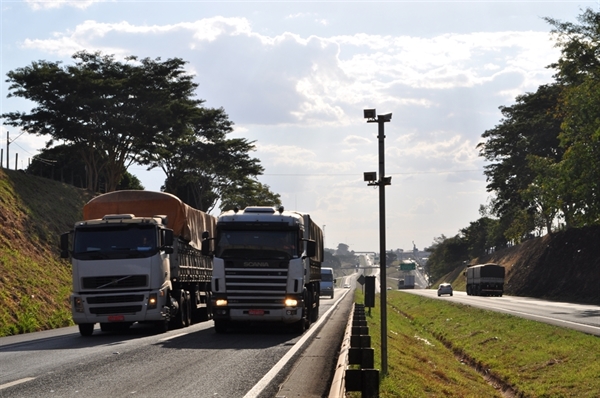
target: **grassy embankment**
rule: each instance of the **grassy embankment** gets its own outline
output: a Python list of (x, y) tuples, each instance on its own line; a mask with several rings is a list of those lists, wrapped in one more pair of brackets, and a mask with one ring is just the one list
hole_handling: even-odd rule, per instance
[[(502, 397), (502, 388), (508, 388), (505, 396), (536, 397), (598, 397), (600, 390), (600, 338), (567, 329), (441, 300), (434, 300), (400, 291), (388, 291), (388, 323), (388, 375), (381, 380), (380, 397)], [(367, 319), (374, 350), (376, 369), (381, 367), (381, 331), (379, 298)], [(361, 304), (364, 300), (358, 289), (354, 300)], [(350, 393), (351, 398), (360, 397), (360, 393)]]
[(68, 185), (15, 171), (0, 169), (0, 336), (12, 335), (72, 325), (68, 299), (71, 289), (71, 269), (68, 261), (60, 259), (58, 250), (59, 234), (72, 228), (75, 221), (81, 218), (81, 208), (89, 196), (83, 191)]

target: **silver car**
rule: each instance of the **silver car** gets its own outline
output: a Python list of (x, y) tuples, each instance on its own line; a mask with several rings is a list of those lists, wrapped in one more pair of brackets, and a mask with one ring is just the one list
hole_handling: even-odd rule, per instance
[(453, 289), (450, 283), (441, 283), (438, 288), (437, 293), (438, 297), (442, 295), (443, 294), (448, 294), (451, 296), (453, 296)]

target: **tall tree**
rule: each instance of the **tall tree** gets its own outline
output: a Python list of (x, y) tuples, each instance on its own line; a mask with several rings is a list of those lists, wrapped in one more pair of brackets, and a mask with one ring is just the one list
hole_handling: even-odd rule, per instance
[(554, 27), (552, 33), (555, 37), (556, 45), (561, 51), (561, 58), (549, 67), (556, 68), (556, 79), (567, 86), (562, 97), (561, 110), (564, 116), (560, 138), (561, 145), (565, 151), (563, 159), (558, 168), (561, 174), (563, 191), (569, 193), (571, 199), (565, 202), (566, 213), (565, 218), (568, 226), (581, 226), (600, 223), (600, 117), (598, 113), (600, 106), (600, 13), (588, 7), (578, 18), (579, 23), (565, 22), (549, 18), (545, 19)]
[(49, 146), (55, 141), (62, 141), (77, 149), (86, 166), (89, 191), (97, 191), (100, 174), (105, 176), (108, 191), (114, 190), (137, 152), (165, 139), (178, 139), (179, 135), (188, 132), (185, 128), (192, 112), (203, 102), (191, 98), (197, 86), (183, 70), (185, 62), (178, 58), (165, 61), (146, 59), (139, 60), (134, 56), (126, 58), (126, 62), (115, 61), (114, 56), (82, 51), (74, 54), (75, 65), (62, 67), (59, 62), (40, 61), (8, 73), (9, 97), (20, 97), (28, 99), (38, 104), (31, 112), (13, 112), (5, 114), (6, 123), (33, 134), (50, 136)]
[(503, 117), (499, 125), (481, 134), (485, 141), (478, 144), (480, 155), (490, 162), (485, 168), (484, 172), (488, 180), (487, 190), (496, 194), (491, 204), (493, 213), (500, 218), (513, 218), (515, 214), (523, 214), (523, 211), (535, 214), (536, 206), (524, 193), (536, 177), (536, 172), (532, 169), (528, 158), (533, 155), (557, 162), (562, 158), (563, 150), (559, 145), (559, 138), (561, 119), (556, 110), (563, 87), (559, 84), (540, 86), (535, 93), (528, 93), (517, 97), (514, 105), (500, 107)]

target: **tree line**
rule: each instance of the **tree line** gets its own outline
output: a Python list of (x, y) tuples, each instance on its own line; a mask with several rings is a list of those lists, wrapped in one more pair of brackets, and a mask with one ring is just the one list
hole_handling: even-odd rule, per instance
[(254, 204), (281, 205), (280, 196), (256, 179), (264, 170), (259, 160), (251, 155), (255, 148), (254, 142), (241, 138), (227, 138), (233, 130), (233, 124), (224, 110), (205, 107), (204, 100), (194, 98), (198, 85), (184, 69), (186, 62), (179, 58), (165, 60), (128, 56), (122, 63), (112, 55), (83, 51), (73, 54), (74, 64), (69, 65), (41, 60), (7, 73), (9, 86), (9, 97), (19, 97), (32, 101), (35, 105), (30, 112), (10, 112), (2, 115), (6, 124), (39, 136), (49, 137), (46, 146), (30, 165), (28, 171), (42, 175), (42, 169), (61, 170), (50, 178), (79, 182), (92, 192), (108, 192), (120, 189), (143, 189), (138, 179), (127, 171), (133, 163), (150, 169), (159, 168), (167, 175), (161, 190), (175, 195), (193, 207), (208, 212), (218, 204), (222, 210)]
[(551, 233), (558, 228), (577, 228), (600, 224), (600, 13), (588, 8), (577, 17), (577, 24), (550, 18), (544, 18), (552, 27), (551, 36), (560, 52), (560, 58), (548, 67), (554, 70), (553, 82), (539, 87), (535, 92), (518, 95), (513, 105), (500, 107), (502, 118), (497, 126), (482, 133), (483, 140), (477, 146), (479, 153), (488, 163), (484, 170), (491, 199), (487, 205), (480, 207), (481, 218), (460, 231), (456, 236), (448, 238), (443, 235), (435, 240), (427, 250), (431, 252), (428, 263), (432, 279), (437, 279), (469, 260), (486, 254), (487, 250), (506, 247), (509, 242), (519, 243), (531, 236)]

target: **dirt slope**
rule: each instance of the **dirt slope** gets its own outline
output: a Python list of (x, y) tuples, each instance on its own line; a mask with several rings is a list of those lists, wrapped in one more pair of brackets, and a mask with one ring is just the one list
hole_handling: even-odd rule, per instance
[(507, 294), (593, 304), (600, 305), (600, 226), (581, 228), (558, 232), (538, 238), (532, 239), (514, 247), (508, 248), (476, 260), (471, 264), (492, 262), (504, 265), (507, 271), (506, 284), (505, 290)]
[(60, 233), (70, 230), (81, 215), (82, 206), (90, 197), (86, 192), (69, 185), (47, 179), (29, 175), (19, 171), (0, 169), (0, 336), (23, 333), (68, 325), (71, 321), (70, 310), (68, 299), (71, 289), (71, 268), (69, 262), (59, 258), (58, 242)]

